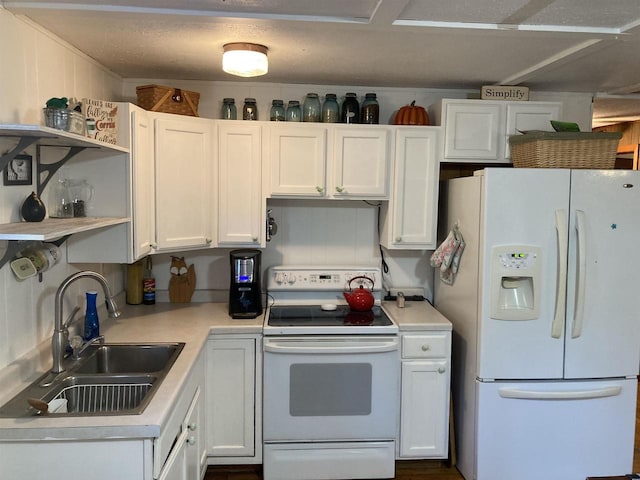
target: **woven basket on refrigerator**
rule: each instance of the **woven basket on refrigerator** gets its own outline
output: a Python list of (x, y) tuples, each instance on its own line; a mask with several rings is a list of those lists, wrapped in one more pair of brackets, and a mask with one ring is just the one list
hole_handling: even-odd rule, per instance
[(511, 157), (514, 167), (523, 168), (561, 168), (584, 169), (610, 169), (614, 167), (618, 144), (622, 136), (622, 132), (531, 132), (523, 135), (513, 135), (509, 137)]
[(198, 116), (199, 93), (175, 88), (151, 84), (136, 87), (138, 105), (147, 110), (158, 112), (169, 113), (193, 116)]

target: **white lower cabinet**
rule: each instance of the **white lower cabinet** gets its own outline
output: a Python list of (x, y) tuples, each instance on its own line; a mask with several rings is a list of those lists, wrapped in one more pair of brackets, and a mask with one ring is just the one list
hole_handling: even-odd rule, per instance
[(174, 446), (159, 475), (158, 480), (199, 480), (204, 476), (206, 465), (206, 456), (204, 438), (200, 433), (205, 431), (203, 422), (203, 402), (198, 388), (181, 427), (181, 431), (176, 440)]
[(406, 459), (447, 458), (448, 454), (450, 379), (451, 333), (447, 331), (421, 332), (402, 333), (401, 401), (399, 446), (398, 459)]
[(261, 426), (262, 398), (262, 389), (261, 382), (262, 376), (261, 335), (246, 336), (229, 334), (229, 335), (212, 335), (207, 342), (206, 371), (206, 391), (207, 451), (209, 464), (237, 464), (260, 463), (262, 459), (262, 430)]
[(69, 439), (44, 439), (21, 441), (0, 441), (0, 478), (39, 480), (85, 477), (95, 480), (201, 480), (206, 472), (206, 450), (203, 402), (204, 358), (201, 354), (183, 386), (180, 395), (173, 406), (168, 420), (163, 424), (160, 436), (155, 438), (120, 438), (93, 440)]

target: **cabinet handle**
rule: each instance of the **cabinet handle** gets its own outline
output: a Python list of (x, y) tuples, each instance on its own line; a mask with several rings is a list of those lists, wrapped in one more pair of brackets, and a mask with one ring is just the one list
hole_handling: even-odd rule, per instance
[(426, 351), (430, 350), (430, 346), (427, 344), (423, 344), (425, 345), (422, 345), (421, 349), (426, 352)]
[(396, 243), (397, 242), (401, 242), (402, 241), (402, 237), (399, 236), (395, 238)]
[(197, 424), (195, 422), (191, 422), (193, 423), (188, 424), (187, 428), (192, 431), (195, 431), (197, 428)]
[(206, 242), (207, 244), (211, 244), (212, 243), (212, 239), (210, 238), (206, 238)]
[(192, 436), (190, 437), (188, 437), (187, 440), (186, 439), (188, 445), (195, 445), (196, 443), (196, 438)]
[(438, 373), (442, 374), (445, 373), (446, 369), (443, 367), (439, 367), (438, 369)]
[(344, 191), (344, 187), (342, 187), (336, 186), (335, 188), (337, 193), (343, 193)]
[(253, 242), (257, 242), (258, 241), (258, 237), (255, 236), (252, 238)]
[(324, 192), (324, 188), (320, 186), (316, 186), (316, 189), (318, 193), (322, 193)]
[(150, 247), (154, 249), (157, 249), (157, 244), (155, 243), (150, 243)]

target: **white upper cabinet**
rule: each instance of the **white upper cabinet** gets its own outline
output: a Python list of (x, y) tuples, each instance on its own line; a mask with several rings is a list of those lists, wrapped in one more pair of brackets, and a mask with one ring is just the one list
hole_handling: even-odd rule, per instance
[(362, 126), (338, 125), (300, 124), (296, 125), (268, 125), (269, 178), (266, 183), (271, 196), (296, 196), (330, 198), (359, 198), (382, 199), (388, 198), (388, 174), (390, 162), (391, 140), (391, 127), (370, 125)]
[(261, 144), (262, 126), (256, 122), (220, 121), (217, 125), (219, 177), (218, 188), (218, 246), (262, 246), (264, 237), (265, 209), (261, 186), (262, 182), (262, 157)]
[(268, 156), (270, 163), (268, 171), (270, 192), (272, 196), (324, 196), (326, 192), (327, 129), (326, 127), (307, 125), (295, 125), (279, 122), (267, 127), (268, 135)]
[(155, 187), (154, 180), (155, 176), (153, 142), (153, 125), (148, 113), (140, 108), (133, 108), (131, 114), (131, 144), (132, 184), (134, 185), (132, 199), (133, 258), (138, 259), (152, 252), (152, 246), (155, 242)]
[(168, 251), (180, 248), (197, 248), (210, 246), (212, 242), (212, 222), (211, 218), (212, 200), (212, 168), (214, 160), (213, 155), (213, 124), (211, 120), (166, 114), (155, 114), (155, 163), (156, 251)]
[(368, 125), (359, 127), (353, 126), (336, 126), (334, 131), (333, 150), (333, 161), (331, 165), (331, 172), (332, 184), (330, 188), (329, 195), (342, 198), (359, 197), (383, 199), (387, 198), (388, 173), (390, 154), (390, 128)]
[(439, 172), (441, 149), (441, 127), (398, 127), (395, 133), (395, 156), (392, 192), (390, 202), (382, 206), (382, 220), (381, 244), (388, 249), (434, 249), (436, 245)]
[(560, 120), (562, 103), (552, 102), (507, 102), (476, 100), (457, 100), (445, 99), (436, 104), (430, 111), (436, 125), (444, 126), (444, 161), (457, 162), (498, 163), (510, 163), (508, 137), (520, 131), (533, 130), (553, 131), (549, 120)]

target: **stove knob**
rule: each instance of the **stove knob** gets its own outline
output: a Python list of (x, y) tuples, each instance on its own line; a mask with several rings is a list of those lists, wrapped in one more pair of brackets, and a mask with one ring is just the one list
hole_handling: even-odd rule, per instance
[(290, 275), (288, 278), (288, 283), (291, 285), (295, 283), (296, 281), (296, 276), (294, 275)]
[(280, 272), (277, 272), (275, 276), (275, 280), (279, 285), (285, 282), (286, 280), (286, 276), (284, 273)]

